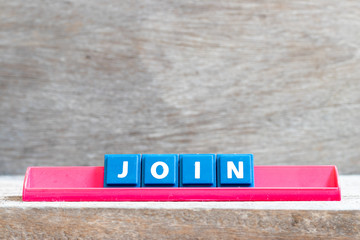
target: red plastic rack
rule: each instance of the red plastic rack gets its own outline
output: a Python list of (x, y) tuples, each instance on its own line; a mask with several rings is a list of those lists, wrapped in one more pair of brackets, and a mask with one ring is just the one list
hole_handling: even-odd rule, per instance
[(23, 201), (341, 201), (340, 189), (338, 181), (338, 174), (336, 166), (254, 166), (255, 187), (249, 188), (240, 187), (192, 188), (119, 188), (103, 188), (104, 171), (104, 167), (72, 167), (29, 167), (26, 172), (23, 189)]

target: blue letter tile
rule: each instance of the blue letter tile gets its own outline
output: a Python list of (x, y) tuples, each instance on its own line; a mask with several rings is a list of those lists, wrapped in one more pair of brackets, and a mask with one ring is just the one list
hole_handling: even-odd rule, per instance
[(178, 187), (178, 154), (143, 154), (142, 157), (142, 186), (147, 187)]
[(215, 154), (180, 154), (180, 187), (216, 187), (216, 163), (215, 165), (216, 159)]
[(218, 170), (217, 168), (218, 187), (237, 187), (235, 186), (244, 187), (254, 187), (254, 175), (253, 154), (217, 154), (217, 162)]
[(141, 154), (106, 154), (104, 162), (104, 187), (140, 187)]

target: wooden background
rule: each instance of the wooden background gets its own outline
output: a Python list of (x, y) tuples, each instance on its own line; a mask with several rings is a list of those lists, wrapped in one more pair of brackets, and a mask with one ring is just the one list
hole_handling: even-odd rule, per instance
[(98, 0), (40, 1), (0, 0), (0, 174), (23, 174), (28, 165), (103, 165), (103, 154), (108, 153), (254, 153), (255, 164), (336, 164), (341, 174), (360, 173), (360, 2), (347, 0), (285, 1), (230, 1), (126, 1)]

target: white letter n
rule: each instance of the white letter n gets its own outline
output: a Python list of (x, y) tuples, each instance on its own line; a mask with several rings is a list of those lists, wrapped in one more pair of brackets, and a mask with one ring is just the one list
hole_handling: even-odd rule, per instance
[(233, 171), (236, 177), (237, 178), (242, 179), (243, 177), (243, 162), (241, 161), (238, 162), (238, 168), (237, 170), (233, 162), (229, 161), (228, 163), (227, 161), (227, 178), (230, 179), (232, 178), (232, 173)]
[(121, 174), (118, 174), (118, 178), (123, 178), (127, 176), (128, 172), (128, 161), (124, 161), (123, 164), (123, 170)]

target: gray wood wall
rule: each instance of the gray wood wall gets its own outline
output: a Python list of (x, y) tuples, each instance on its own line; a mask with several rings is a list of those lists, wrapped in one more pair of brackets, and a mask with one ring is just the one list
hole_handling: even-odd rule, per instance
[(254, 153), (255, 164), (337, 164), (340, 173), (360, 173), (360, 1), (351, 0), (279, 1), (230, 1), (119, 1), (103, 0), (40, 1), (0, 0), (0, 174), (23, 174), (28, 165), (102, 165), (104, 153)]

